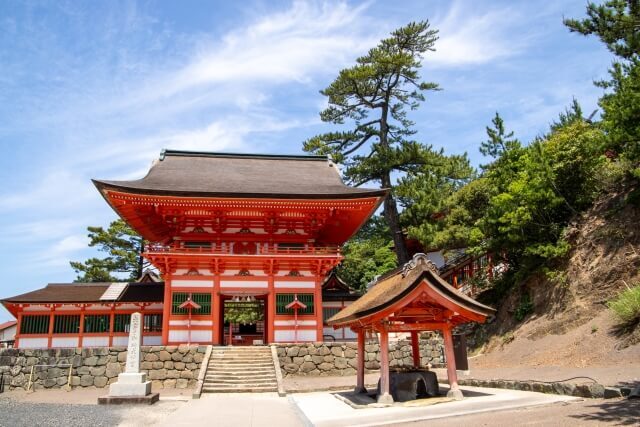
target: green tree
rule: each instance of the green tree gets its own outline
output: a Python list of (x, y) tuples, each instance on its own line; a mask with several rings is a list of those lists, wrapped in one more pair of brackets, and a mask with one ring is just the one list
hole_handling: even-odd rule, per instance
[[(405, 173), (420, 167), (428, 161), (430, 148), (409, 139), (415, 132), (407, 115), (407, 109), (414, 111), (425, 98), (424, 92), (437, 89), (437, 84), (422, 81), (419, 72), (423, 55), (432, 50), (437, 37), (437, 31), (431, 29), (428, 21), (409, 24), (392, 32), (390, 37), (383, 40), (365, 55), (357, 59), (354, 66), (341, 70), (337, 78), (320, 93), (328, 98), (329, 106), (319, 114), (323, 121), (342, 126), (347, 122), (352, 122), (353, 128), (318, 135), (304, 142), (304, 151), (320, 154), (330, 154), (335, 161), (345, 165), (344, 176), (349, 183), (357, 186), (371, 182), (378, 183), (383, 188), (393, 188), (393, 173)], [(401, 264), (409, 259), (402, 233), (395, 195), (391, 194), (384, 202), (383, 211), (390, 230), (398, 260)]]
[(397, 258), (392, 248), (393, 244), (389, 236), (389, 229), (384, 219), (379, 216), (373, 216), (351, 240), (344, 245), (343, 251), (344, 259), (338, 267), (338, 274), (348, 285), (357, 290), (364, 291), (367, 284), (377, 276), (383, 274), (397, 266)]
[(519, 142), (513, 138), (515, 132), (506, 132), (504, 125), (504, 121), (497, 111), (492, 121), (493, 127), (486, 127), (486, 131), (489, 139), (481, 143), (479, 150), (483, 155), (495, 158), (501, 157), (504, 153), (512, 149), (520, 146)]
[(447, 200), (474, 177), (475, 172), (466, 155), (445, 156), (441, 151), (430, 163), (428, 167), (424, 167), (415, 173), (411, 173), (401, 179), (396, 191), (400, 202), (405, 208), (401, 214), (402, 223), (410, 237), (418, 239), (425, 248), (439, 247), (435, 241), (436, 233), (442, 229), (443, 219), (449, 215), (449, 208), (446, 204)]
[(584, 35), (596, 35), (606, 44), (609, 50), (619, 57), (628, 60), (637, 59), (640, 52), (640, 0), (610, 0), (600, 4), (589, 2), (587, 6), (587, 18), (582, 20), (572, 19), (565, 19), (564, 24), (573, 32), (577, 32)]
[[(640, 0), (609, 0), (600, 5), (593, 3), (587, 4), (587, 18), (581, 20), (565, 18), (564, 23), (571, 31), (586, 35), (596, 35), (618, 59), (609, 70), (610, 80), (596, 82), (596, 85), (610, 91), (600, 99), (599, 104), (602, 109), (602, 125), (608, 137), (604, 142), (604, 149), (614, 153), (621, 154), (637, 166), (640, 156), (640, 84)], [(636, 169), (637, 174), (640, 175), (640, 171)]]
[[(106, 230), (102, 227), (91, 226), (87, 228), (90, 240), (89, 247), (97, 247), (99, 251), (108, 253), (108, 257), (103, 258), (92, 257), (83, 262), (70, 261), (70, 265), (78, 275), (75, 282), (115, 282), (125, 280), (135, 280), (141, 277), (143, 270), (148, 266), (141, 254), (144, 250), (145, 242), (137, 233), (122, 220), (112, 221)], [(128, 276), (122, 277), (123, 273)]]

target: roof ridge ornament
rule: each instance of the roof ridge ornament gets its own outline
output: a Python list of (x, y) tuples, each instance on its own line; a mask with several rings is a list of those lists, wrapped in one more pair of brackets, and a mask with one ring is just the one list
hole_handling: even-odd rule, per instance
[(411, 260), (404, 264), (402, 271), (402, 278), (406, 277), (410, 271), (423, 264), (425, 270), (430, 270), (438, 276), (439, 272), (437, 266), (428, 258), (426, 254), (422, 253), (416, 253)]

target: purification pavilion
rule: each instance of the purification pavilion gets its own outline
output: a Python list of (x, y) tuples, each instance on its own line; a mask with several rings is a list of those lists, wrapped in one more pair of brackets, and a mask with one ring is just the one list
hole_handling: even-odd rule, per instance
[[(143, 314), (143, 345), (192, 343), (211, 344), (256, 344), (278, 342), (323, 340), (323, 313), (348, 305), (354, 299), (338, 294), (333, 286), (325, 291), (336, 296), (324, 306), (322, 286), (328, 273), (341, 261), (340, 246), (358, 230), (383, 201), (388, 190), (354, 188), (344, 185), (335, 164), (326, 156), (248, 155), (164, 150), (144, 178), (132, 181), (93, 180), (98, 191), (117, 214), (149, 242), (143, 255), (161, 274), (163, 282), (148, 280), (136, 283), (52, 284), (35, 291), (2, 300), (3, 305), (18, 319), (17, 347), (68, 347), (126, 345), (129, 316), (137, 310)], [(255, 320), (246, 324), (225, 322), (225, 312), (243, 310), (253, 311)], [(288, 307), (296, 299), (306, 307), (295, 314)]]
[(398, 332), (410, 332), (414, 366), (420, 369), (419, 331), (441, 331), (443, 336), (448, 378), (450, 387), (448, 395), (457, 399), (462, 398), (457, 381), (452, 330), (458, 325), (469, 322), (483, 322), (495, 310), (478, 302), (459, 291), (440, 277), (438, 269), (424, 254), (419, 253), (403, 266), (391, 271), (377, 279), (366, 294), (328, 320), (328, 325), (338, 328), (350, 327), (357, 335), (358, 340), (357, 381), (356, 392), (366, 392), (364, 385), (364, 369), (365, 339), (367, 332), (379, 335), (380, 351), (380, 392), (377, 400), (382, 403), (394, 402), (390, 393), (389, 352), (389, 333)]

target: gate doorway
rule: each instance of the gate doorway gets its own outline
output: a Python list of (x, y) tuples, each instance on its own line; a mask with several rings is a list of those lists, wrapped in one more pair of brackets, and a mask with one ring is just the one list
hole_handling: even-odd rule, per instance
[(222, 314), (223, 318), (223, 345), (238, 345), (242, 346), (253, 345), (262, 345), (266, 342), (265, 327), (265, 302), (264, 298), (249, 296), (224, 297)]

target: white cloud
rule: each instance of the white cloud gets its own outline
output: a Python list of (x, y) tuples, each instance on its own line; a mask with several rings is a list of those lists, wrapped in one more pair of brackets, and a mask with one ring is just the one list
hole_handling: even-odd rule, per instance
[[(494, 9), (484, 10), (474, 10), (468, 2), (456, 1), (444, 16), (434, 19), (433, 28), (439, 29), (439, 39), (436, 43), (436, 52), (427, 55), (426, 62), (431, 65), (442, 67), (450, 67), (488, 63), (497, 59), (513, 55), (521, 51), (526, 45), (527, 39), (517, 27), (521, 24), (519, 12), (508, 7), (499, 6)], [(518, 37), (514, 37), (513, 31), (517, 31)]]

